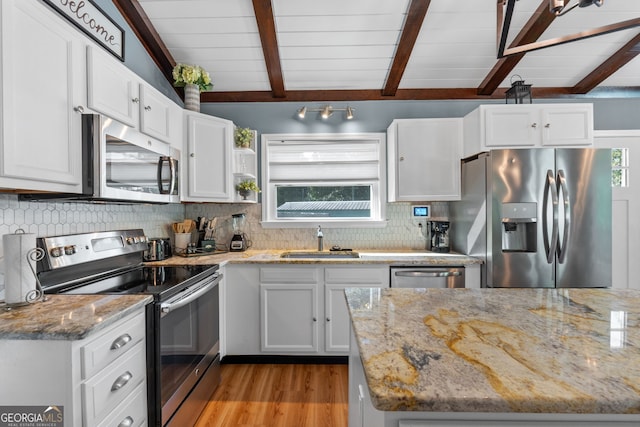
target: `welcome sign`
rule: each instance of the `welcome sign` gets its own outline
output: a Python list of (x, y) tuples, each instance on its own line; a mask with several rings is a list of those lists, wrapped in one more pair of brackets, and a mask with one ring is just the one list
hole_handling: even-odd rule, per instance
[(90, 0), (43, 0), (67, 19), (110, 52), (124, 62), (124, 30), (108, 16), (95, 4)]

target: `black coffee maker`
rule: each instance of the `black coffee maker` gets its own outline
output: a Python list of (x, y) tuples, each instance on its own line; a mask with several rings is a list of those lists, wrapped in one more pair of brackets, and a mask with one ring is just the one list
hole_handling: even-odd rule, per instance
[(450, 225), (449, 221), (429, 221), (428, 224), (428, 249), (434, 252), (443, 253), (448, 253), (450, 249), (449, 246), (449, 229)]

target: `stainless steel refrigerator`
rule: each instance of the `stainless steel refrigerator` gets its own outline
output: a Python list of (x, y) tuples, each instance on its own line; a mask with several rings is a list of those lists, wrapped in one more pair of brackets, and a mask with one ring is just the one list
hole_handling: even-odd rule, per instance
[(462, 161), (462, 200), (449, 204), (452, 223), (450, 234), (452, 250), (483, 258), (482, 287), (611, 287), (612, 227), (611, 153), (609, 149), (516, 149), (494, 150)]

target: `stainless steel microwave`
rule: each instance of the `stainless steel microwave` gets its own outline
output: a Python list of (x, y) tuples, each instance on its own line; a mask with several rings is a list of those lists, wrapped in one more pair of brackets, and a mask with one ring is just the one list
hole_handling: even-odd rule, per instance
[(84, 114), (82, 118), (82, 161), (83, 189), (82, 194), (37, 194), (21, 195), (21, 198), (30, 200), (51, 199), (145, 203), (180, 203), (178, 176), (180, 152), (166, 143), (146, 135), (133, 128), (102, 115), (94, 114)]

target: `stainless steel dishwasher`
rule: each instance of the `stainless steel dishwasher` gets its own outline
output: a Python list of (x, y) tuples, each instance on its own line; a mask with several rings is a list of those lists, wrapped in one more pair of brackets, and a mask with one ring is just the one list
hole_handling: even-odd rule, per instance
[(465, 288), (464, 267), (448, 267), (444, 266), (432, 267), (399, 266), (390, 268), (391, 280), (391, 287), (404, 288)]

